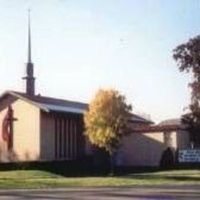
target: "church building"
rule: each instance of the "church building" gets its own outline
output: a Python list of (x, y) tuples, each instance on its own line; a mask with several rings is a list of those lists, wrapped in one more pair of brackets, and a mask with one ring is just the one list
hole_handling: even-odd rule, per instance
[[(94, 155), (91, 146), (84, 134), (83, 114), (88, 108), (88, 104), (43, 96), (35, 94), (35, 87), (34, 66), (31, 57), (31, 40), (30, 19), (29, 17), (28, 34), (28, 60), (26, 66), (26, 76), (23, 78), (26, 83), (26, 92), (6, 91), (0, 97), (0, 162), (31, 161), (43, 161), (66, 160), (75, 160)], [(156, 125), (151, 121), (137, 115), (133, 114), (129, 121), (132, 128), (132, 133), (124, 138), (116, 156), (116, 164), (126, 166), (158, 166), (160, 162), (163, 153), (167, 148), (171, 148), (174, 152), (178, 149), (183, 149), (190, 146), (189, 135), (180, 122), (180, 121), (166, 122)]]

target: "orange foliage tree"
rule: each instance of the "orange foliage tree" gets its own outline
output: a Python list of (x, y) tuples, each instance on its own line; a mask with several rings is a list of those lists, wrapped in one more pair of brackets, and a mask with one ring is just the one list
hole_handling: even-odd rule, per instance
[(129, 129), (128, 122), (130, 118), (130, 114), (132, 109), (132, 107), (126, 103), (126, 98), (117, 91), (112, 89), (106, 90), (100, 89), (96, 94), (94, 98), (89, 105), (89, 110), (84, 114), (84, 119), (86, 131), (86, 135), (91, 143), (96, 146), (100, 148), (104, 148), (109, 154), (111, 159), (113, 154), (118, 147), (120, 143), (121, 137), (129, 133)]

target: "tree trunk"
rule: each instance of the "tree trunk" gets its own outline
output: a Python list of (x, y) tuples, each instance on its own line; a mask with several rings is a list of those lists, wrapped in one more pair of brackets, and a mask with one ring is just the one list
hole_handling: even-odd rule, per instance
[(113, 153), (109, 153), (110, 157), (110, 175), (113, 176), (114, 174), (114, 160)]

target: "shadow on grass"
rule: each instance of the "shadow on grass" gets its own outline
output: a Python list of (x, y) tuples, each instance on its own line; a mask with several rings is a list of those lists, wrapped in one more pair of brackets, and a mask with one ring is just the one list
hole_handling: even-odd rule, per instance
[[(52, 161), (46, 162), (48, 161), (42, 162), (31, 162), (9, 163), (0, 163), (0, 171), (25, 170), (40, 170), (52, 173), (53, 174), (65, 177), (89, 177), (87, 176), (94, 177), (109, 176), (110, 171), (108, 166), (98, 167), (93, 165), (91, 160), (84, 158), (77, 161), (56, 161), (50, 162)], [(153, 174), (153, 172), (160, 172), (169, 170), (182, 169), (200, 169), (200, 165), (192, 167), (190, 166), (184, 167), (173, 167), (169, 168), (149, 167), (119, 167), (115, 169), (114, 177), (119, 177), (139, 179), (157, 179), (176, 180), (180, 180), (185, 181), (189, 180), (194, 181), (200, 181), (200, 177), (195, 177), (184, 175), (185, 176), (179, 175), (172, 175), (174, 174), (165, 175)], [(147, 173), (144, 175), (142, 174)]]
[(46, 162), (34, 162), (6, 163), (1, 163), (0, 166), (0, 171), (4, 171), (23, 170), (40, 170), (52, 173), (53, 174), (65, 177), (78, 177), (97, 176), (104, 176), (108, 174), (109, 172), (108, 168), (99, 168), (94, 166), (85, 160), (80, 160), (78, 161), (56, 161), (50, 162), (52, 161)]

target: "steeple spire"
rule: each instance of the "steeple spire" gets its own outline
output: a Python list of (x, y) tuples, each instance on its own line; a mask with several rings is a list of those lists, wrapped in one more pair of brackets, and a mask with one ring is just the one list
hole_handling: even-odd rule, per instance
[(31, 63), (31, 25), (30, 22), (31, 24), (30, 17), (30, 9), (28, 9), (28, 63)]
[(26, 94), (32, 96), (36, 95), (35, 94), (35, 83), (34, 70), (34, 66), (31, 59), (31, 32), (30, 15), (30, 8), (28, 11), (28, 60), (26, 66), (26, 77), (22, 78), (26, 80)]

